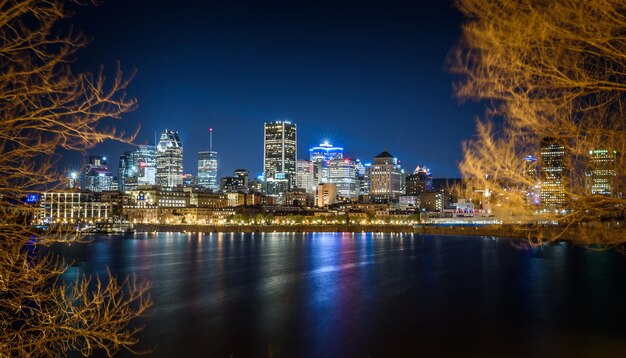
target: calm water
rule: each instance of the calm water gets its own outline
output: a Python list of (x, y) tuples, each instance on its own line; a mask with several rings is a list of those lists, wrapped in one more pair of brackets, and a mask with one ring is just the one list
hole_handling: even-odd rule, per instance
[(166, 357), (216, 356), (222, 357), (272, 356), (276, 357), (491, 356), (626, 356), (626, 258), (613, 251), (592, 252), (562, 244), (524, 250), (517, 241), (479, 237), (421, 236), (406, 234), (354, 234), (346, 233), (198, 234), (160, 233), (134, 235), (127, 238), (98, 238), (94, 243), (54, 247), (67, 258), (78, 261), (67, 273), (68, 279), (80, 273), (105, 273), (107, 265), (116, 276), (136, 273), (139, 278), (151, 280), (155, 304), (152, 315), (143, 320), (147, 327), (141, 336), (143, 347), (155, 347), (153, 356)]

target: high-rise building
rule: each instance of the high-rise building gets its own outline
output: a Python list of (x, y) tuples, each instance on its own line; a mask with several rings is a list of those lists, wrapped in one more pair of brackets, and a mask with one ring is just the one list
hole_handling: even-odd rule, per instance
[(429, 168), (425, 166), (417, 166), (412, 174), (407, 175), (406, 180), (406, 195), (410, 195), (419, 196), (421, 193), (432, 190), (432, 174)]
[(332, 160), (339, 159), (343, 159), (343, 147), (334, 147), (329, 141), (325, 141), (318, 146), (309, 149), (310, 159), (313, 162), (328, 162)]
[(527, 203), (533, 205), (538, 205), (540, 202), (540, 200), (539, 170), (536, 157), (530, 154), (523, 158), (523, 176), (527, 184), (522, 188), (524, 194), (525, 194)]
[(182, 186), (183, 182), (183, 147), (178, 132), (166, 129), (161, 136), (157, 148), (157, 161), (156, 184), (165, 187), (173, 187)]
[(249, 191), (250, 177), (250, 172), (246, 169), (236, 169), (232, 172), (235, 177), (235, 178), (239, 179), (239, 185), (236, 190), (247, 193)]
[(385, 150), (374, 158), (374, 162), (371, 168), (370, 180), (371, 184), (370, 191), (370, 195), (373, 200), (377, 202), (388, 202), (396, 199), (402, 194), (401, 187), (401, 169), (397, 159), (385, 149)]
[(269, 123), (265, 123), (264, 128), (264, 176), (266, 183), (268, 194), (276, 196), (279, 196), (287, 192), (295, 185), (297, 142), (297, 134), (296, 125), (288, 121), (277, 121)]
[(225, 193), (229, 193), (236, 192), (245, 193), (249, 192), (248, 181), (249, 174), (248, 170), (244, 169), (236, 169), (234, 172), (234, 176), (230, 177), (222, 177), (220, 181), (220, 190)]
[(332, 183), (324, 183), (318, 185), (316, 193), (316, 203), (318, 207), (324, 207), (336, 203), (336, 184)]
[(360, 184), (357, 178), (357, 161), (344, 158), (342, 159), (335, 159), (328, 162), (328, 182), (336, 185), (336, 193), (339, 198), (344, 199), (358, 199), (360, 191)]
[(314, 179), (316, 184), (328, 182), (328, 165), (331, 160), (343, 159), (343, 147), (334, 147), (329, 141), (325, 141), (318, 146), (309, 149), (310, 161), (314, 163)]
[(310, 193), (314, 191), (317, 185), (317, 184), (314, 180), (314, 162), (307, 160), (298, 160), (296, 167), (296, 187), (303, 189), (308, 193)]
[(556, 138), (546, 137), (541, 141), (541, 182), (540, 197), (542, 205), (547, 209), (557, 209), (563, 207), (566, 203), (566, 188), (568, 184), (568, 180), (566, 172), (565, 153), (565, 148)]
[(106, 157), (98, 156), (89, 156), (89, 162), (86, 167), (84, 173), (84, 188), (89, 191), (96, 192), (108, 191), (112, 190), (113, 175), (110, 173), (106, 164)]
[(591, 181), (590, 193), (593, 195), (601, 195), (612, 196), (616, 195), (616, 190), (615, 186), (617, 175), (617, 166), (616, 164), (617, 154), (616, 150), (599, 149), (589, 151), (590, 159), (590, 169), (589, 173)]
[(370, 193), (371, 179), (370, 181), (371, 169), (371, 163), (361, 163), (357, 158), (357, 173), (360, 184), (360, 190), (359, 195), (365, 197), (369, 197)]
[(135, 150), (134, 156), (135, 164), (137, 167), (136, 177), (137, 176), (137, 185), (156, 185), (156, 164), (157, 151), (156, 146), (150, 145), (140, 145), (136, 152)]
[(197, 187), (208, 189), (215, 191), (219, 190), (218, 175), (218, 153), (212, 149), (213, 128), (209, 128), (210, 136), (209, 151), (200, 151), (198, 154), (198, 166)]

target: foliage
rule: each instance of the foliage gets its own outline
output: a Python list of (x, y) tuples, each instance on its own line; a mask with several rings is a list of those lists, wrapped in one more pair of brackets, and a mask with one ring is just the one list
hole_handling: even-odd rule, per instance
[[(468, 189), (488, 189), (496, 203), (493, 208), (505, 222), (559, 222), (566, 229), (584, 223), (618, 219), (623, 213), (625, 203), (619, 192), (624, 190), (626, 161), (626, 124), (623, 103), (626, 92), (626, 2), (617, 0), (457, 0), (457, 6), (467, 19), (459, 45), (450, 53), (450, 67), (461, 79), (454, 89), (459, 98), (481, 100), (488, 104), (486, 118), (477, 122), (477, 136), (464, 145), (464, 160), (459, 164), (463, 175), (474, 180)], [(536, 179), (528, 175), (523, 157), (532, 153), (541, 161), (541, 143), (551, 141), (564, 148), (563, 196), (565, 203), (560, 206), (532, 205), (529, 199), (535, 186), (545, 184), (546, 171)], [(603, 149), (617, 153), (613, 163), (607, 165), (617, 174), (612, 176), (612, 193), (605, 195), (595, 195), (590, 190), (591, 171), (595, 164), (591, 151)], [(623, 241), (626, 235), (618, 234), (585, 238), (590, 242), (613, 245)]]
[(59, 185), (62, 174), (57, 172), (56, 165), (63, 151), (74, 150), (83, 151), (107, 139), (129, 141), (134, 138), (104, 127), (102, 120), (106, 118), (119, 118), (121, 114), (134, 108), (135, 100), (125, 98), (123, 91), (129, 82), (118, 70), (111, 80), (107, 81), (102, 70), (98, 73), (74, 72), (70, 64), (73, 55), (89, 41), (83, 34), (72, 29), (60, 31), (60, 21), (68, 16), (64, 1), (46, 0), (0, 0), (0, 168), (0, 356), (56, 356), (73, 349), (87, 356), (99, 348), (110, 356), (121, 348), (130, 349), (137, 341), (138, 328), (131, 327), (130, 322), (151, 307), (147, 282), (138, 283), (134, 279), (118, 280), (110, 275), (104, 279), (84, 276), (67, 285), (61, 278), (68, 266), (60, 257), (42, 252), (39, 246), (43, 243), (79, 241), (81, 237), (57, 231), (48, 232), (44, 238), (29, 225), (37, 210), (20, 202), (29, 191)]

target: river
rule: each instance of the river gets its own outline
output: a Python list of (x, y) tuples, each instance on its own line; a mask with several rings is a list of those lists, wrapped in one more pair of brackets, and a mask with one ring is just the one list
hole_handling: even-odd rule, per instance
[(68, 281), (80, 274), (105, 274), (108, 266), (114, 275), (136, 274), (138, 278), (151, 281), (154, 306), (150, 315), (142, 319), (145, 329), (140, 336), (140, 349), (151, 348), (155, 357), (228, 356), (322, 357), (543, 356), (626, 356), (626, 257), (612, 250), (597, 252), (561, 243), (531, 249), (521, 241), (500, 238), (401, 234), (341, 233), (220, 233), (206, 234), (164, 233), (100, 237), (88, 244), (56, 245), (52, 248), (75, 263), (64, 276)]

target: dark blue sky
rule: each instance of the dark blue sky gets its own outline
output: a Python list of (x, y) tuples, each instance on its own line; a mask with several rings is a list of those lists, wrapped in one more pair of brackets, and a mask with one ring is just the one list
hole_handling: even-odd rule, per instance
[[(107, 0), (100, 6), (80, 7), (70, 21), (93, 38), (92, 43), (78, 54), (78, 67), (96, 68), (99, 63), (112, 70), (118, 59), (126, 69), (137, 68), (137, 74), (127, 92), (139, 100), (139, 108), (114, 125), (129, 130), (142, 126), (136, 143), (154, 142), (154, 133), (166, 128), (179, 130), (183, 142), (185, 173), (197, 174), (197, 151), (208, 149), (208, 127), (215, 129), (214, 146), (220, 157), (220, 176), (229, 176), (235, 168), (247, 168), (254, 176), (262, 171), (263, 122), (286, 118), (297, 124), (299, 159), (308, 158), (308, 148), (327, 136), (345, 149), (347, 156), (368, 162), (385, 147), (402, 161), (403, 167), (412, 171), (417, 164), (430, 166), (435, 177), (458, 177), (457, 163), (461, 157), (461, 141), (471, 137), (479, 105), (460, 104), (452, 93), (452, 77), (446, 70), (445, 57), (460, 35), (461, 16), (449, 1), (382, 1), (375, 3), (336, 1), (215, 1)], [(131, 147), (117, 143), (104, 143), (89, 153), (109, 156), (111, 167), (116, 168), (118, 155)]]

